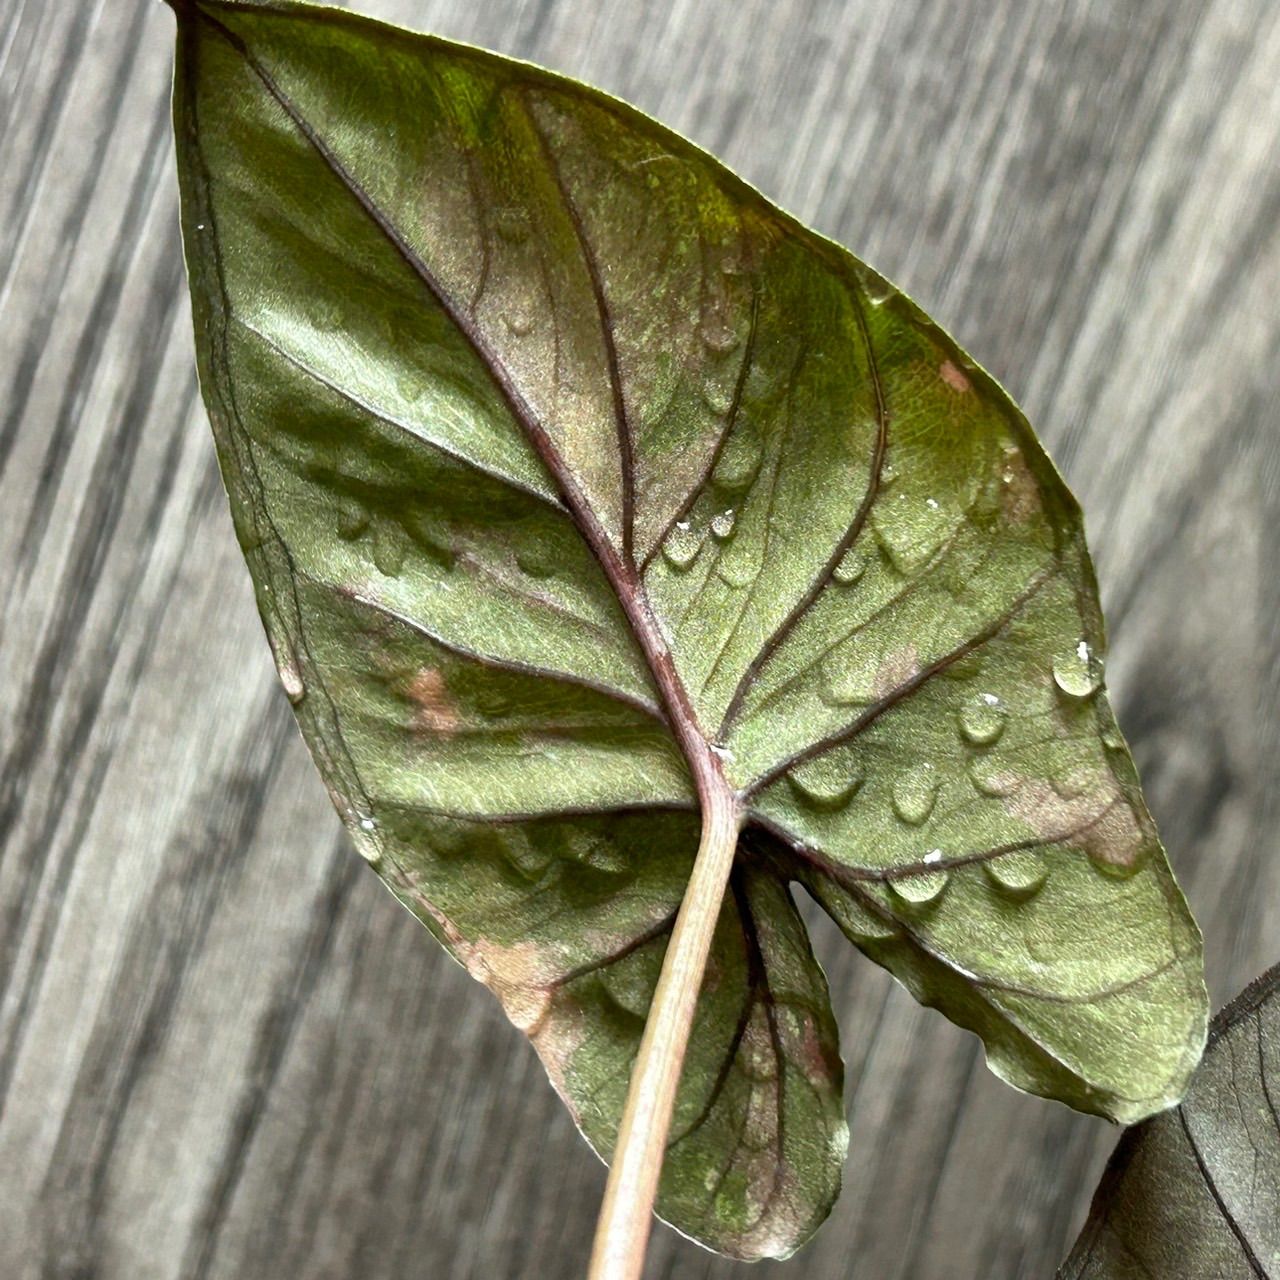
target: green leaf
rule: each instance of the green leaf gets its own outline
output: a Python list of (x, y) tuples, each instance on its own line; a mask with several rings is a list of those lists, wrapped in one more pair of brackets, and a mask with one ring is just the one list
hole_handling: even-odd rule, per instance
[(448, 949), (499, 996), (597, 1151), (609, 1155), (657, 970), (698, 842), (699, 786), (732, 786), (745, 821), (679, 1094), (658, 1208), (680, 1230), (737, 1257), (784, 1256), (829, 1212), (847, 1142), (834, 1017), (788, 885), (804, 885), (854, 942), (926, 1002), (984, 1038), (992, 1068), (1015, 1085), (1123, 1121), (1173, 1104), (1201, 1051), (1205, 1017), (1199, 935), (1169, 870), (1101, 686), (1102, 626), (1078, 508), (1009, 397), (904, 296), (840, 248), (802, 227), (694, 146), (606, 95), (528, 65), (327, 9), (193, 0), (180, 4), (175, 121), (201, 380), (238, 531), (278, 665), (309, 746), (359, 849)]
[(1253, 983), (1213, 1019), (1206, 1053), (1179, 1108), (1126, 1131), (1107, 1166), (1085, 1227), (1060, 1275), (1061, 1280), (1226, 1280), (1280, 1276), (1280, 969), (1278, 965)]

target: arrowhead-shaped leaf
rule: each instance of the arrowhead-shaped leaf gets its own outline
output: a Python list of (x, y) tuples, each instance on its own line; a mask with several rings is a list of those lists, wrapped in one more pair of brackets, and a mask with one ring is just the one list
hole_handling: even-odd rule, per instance
[(1017, 1086), (1125, 1121), (1175, 1102), (1200, 1052), (1205, 1018), (1199, 936), (1169, 871), (1101, 686), (1102, 626), (1078, 508), (1009, 397), (913, 304), (845, 251), (800, 226), (694, 146), (605, 95), (531, 66), (330, 10), (190, 0), (181, 4), (175, 117), (201, 377), (233, 510), (279, 669), (312, 752), (357, 845), (407, 904), (527, 1031), (576, 1120), (601, 1154), (612, 1150), (632, 1059), (698, 839), (698, 769), (727, 777), (746, 816), (677, 1103), (658, 1207), (683, 1232), (743, 1258), (789, 1253), (828, 1213), (847, 1141), (833, 1013), (788, 886), (802, 883), (853, 940), (925, 1001), (984, 1038), (992, 1068)]
[(1062, 1280), (1245, 1280), (1280, 1275), (1280, 969), (1279, 965), (1254, 982), (1213, 1020), (1205, 1055), (1180, 1106), (1127, 1132), (1118, 1144), (1096, 1194), (1088, 1222), (1060, 1276)]

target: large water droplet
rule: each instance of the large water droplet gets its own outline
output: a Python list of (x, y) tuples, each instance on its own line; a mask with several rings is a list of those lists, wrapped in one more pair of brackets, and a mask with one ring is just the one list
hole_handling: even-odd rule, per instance
[(1085, 698), (1096, 692), (1101, 683), (1102, 673), (1101, 665), (1086, 641), (1082, 639), (1072, 650), (1058, 656), (1053, 663), (1054, 680), (1062, 692), (1072, 698)]
[(894, 877), (890, 882), (891, 889), (896, 897), (913, 906), (922, 906), (935, 902), (941, 896), (949, 880), (949, 871), (943, 867)]
[(704, 539), (704, 533), (698, 530), (688, 521), (678, 521), (672, 528), (661, 546), (664, 559), (675, 569), (681, 571), (688, 569), (696, 559), (701, 549)]
[(795, 795), (809, 806), (822, 810), (837, 810), (848, 804), (863, 782), (862, 774), (846, 764), (824, 759), (807, 762), (788, 773), (788, 781)]
[(733, 536), (736, 522), (736, 515), (734, 509), (730, 508), (714, 515), (710, 523), (711, 533), (718, 542), (725, 542)]
[(892, 792), (892, 801), (894, 809), (900, 819), (911, 825), (920, 825), (928, 819), (934, 807), (939, 786), (939, 780), (934, 766), (926, 762), (913, 767), (902, 774), (894, 781)]
[(867, 568), (867, 555), (865, 547), (858, 545), (848, 549), (832, 571), (833, 580), (842, 585), (853, 585), (861, 579)]
[(712, 480), (717, 487), (729, 493), (736, 493), (748, 488), (759, 472), (762, 455), (761, 445), (753, 432), (744, 426), (737, 426), (725, 442), (724, 447), (713, 471)]
[(960, 708), (957, 714), (962, 735), (971, 743), (978, 746), (988, 746), (994, 744), (1004, 731), (1007, 713), (997, 696), (984, 692)]
[(1047, 868), (1041, 856), (1032, 850), (1017, 850), (988, 860), (983, 863), (984, 869), (993, 883), (1006, 894), (1019, 898), (1029, 897), (1042, 887), (1047, 877)]

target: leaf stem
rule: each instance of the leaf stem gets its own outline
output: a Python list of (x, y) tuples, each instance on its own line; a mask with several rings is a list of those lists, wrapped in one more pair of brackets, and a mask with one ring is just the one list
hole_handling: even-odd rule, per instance
[(641, 1276), (676, 1094), (709, 952), (736, 852), (741, 813), (737, 798), (708, 749), (708, 768), (697, 770), (703, 817), (701, 839), (689, 881), (666, 952), (634, 1066), (597, 1228), (587, 1280), (637, 1280)]

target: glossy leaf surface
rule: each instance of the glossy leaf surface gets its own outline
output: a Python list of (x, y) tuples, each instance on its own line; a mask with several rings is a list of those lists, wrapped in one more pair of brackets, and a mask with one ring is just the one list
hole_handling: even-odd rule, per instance
[(1214, 1019), (1204, 1058), (1180, 1106), (1127, 1132), (1116, 1149), (1097, 1192), (1088, 1222), (1060, 1276), (1065, 1280), (1243, 1280), (1280, 1275), (1280, 970), (1278, 966), (1262, 976)]
[(691, 144), (603, 94), (530, 66), (331, 10), (206, 1), (181, 4), (175, 119), (201, 378), (234, 514), (277, 662), (310, 748), (358, 847), (406, 903), (526, 1030), (585, 1135), (608, 1156), (657, 970), (699, 838), (694, 762), (708, 752), (737, 792), (746, 819), (684, 1073), (658, 1207), (679, 1229), (738, 1257), (785, 1255), (829, 1211), (847, 1141), (830, 999), (787, 886), (803, 884), (853, 941), (925, 1001), (984, 1038), (992, 1068), (1017, 1086), (1125, 1121), (1175, 1102), (1200, 1051), (1205, 1020), (1199, 936), (1167, 866), (1101, 685), (1102, 627), (1078, 509), (1014, 405), (915, 305), (844, 251), (800, 226)]

